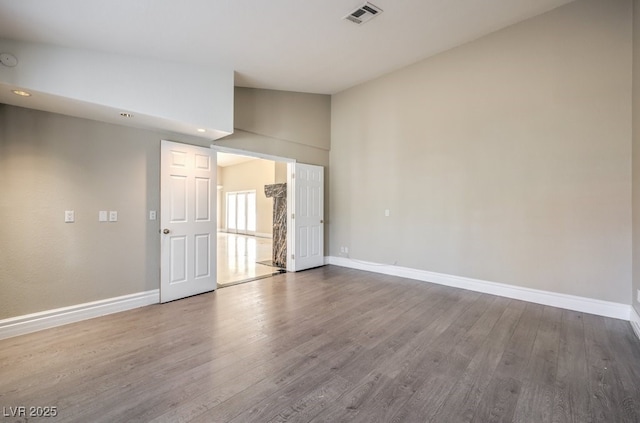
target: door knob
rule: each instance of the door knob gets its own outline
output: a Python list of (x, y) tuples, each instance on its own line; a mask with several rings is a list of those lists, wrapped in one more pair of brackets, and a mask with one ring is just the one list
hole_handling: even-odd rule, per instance
[(165, 228), (164, 230), (163, 228), (163, 233), (165, 234), (169, 234), (170, 232), (170, 230)]

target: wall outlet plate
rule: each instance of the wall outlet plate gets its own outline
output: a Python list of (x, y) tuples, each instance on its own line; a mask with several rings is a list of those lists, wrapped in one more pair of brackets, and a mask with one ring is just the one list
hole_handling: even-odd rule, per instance
[(65, 223), (74, 223), (75, 221), (75, 212), (72, 210), (66, 210), (64, 215)]
[(107, 211), (99, 211), (99, 222), (108, 222)]

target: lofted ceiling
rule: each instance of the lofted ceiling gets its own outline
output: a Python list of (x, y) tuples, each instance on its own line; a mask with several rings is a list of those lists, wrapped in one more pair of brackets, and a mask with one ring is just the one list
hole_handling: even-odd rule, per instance
[(341, 19), (365, 1), (357, 0), (324, 0), (315, 2), (292, 0), (0, 0), (0, 38), (34, 42), (189, 63), (230, 65), (235, 71), (235, 84), (241, 86), (302, 92), (332, 94), (482, 36), (486, 34), (568, 3), (573, 0), (371, 0), (384, 12), (366, 24), (358, 25)]

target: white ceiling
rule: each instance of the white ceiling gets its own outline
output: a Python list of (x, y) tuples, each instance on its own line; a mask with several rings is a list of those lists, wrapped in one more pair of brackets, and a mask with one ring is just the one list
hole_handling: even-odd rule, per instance
[(217, 166), (224, 167), (242, 163), (250, 161), (258, 160), (257, 158), (253, 157), (239, 155), (220, 152), (217, 152)]
[(225, 64), (236, 69), (236, 85), (241, 86), (304, 92), (332, 94), (420, 60), (504, 27), (568, 3), (573, 0), (371, 0), (385, 12), (361, 27), (341, 18), (365, 2), (358, 0), (324, 0), (315, 2), (294, 0), (0, 0), (0, 38), (37, 42), (190, 63)]

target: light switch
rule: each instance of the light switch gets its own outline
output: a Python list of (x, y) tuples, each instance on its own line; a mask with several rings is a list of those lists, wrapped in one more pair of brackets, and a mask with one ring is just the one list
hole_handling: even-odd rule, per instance
[(390, 211), (389, 209), (385, 209), (384, 213), (385, 215), (385, 217), (389, 217), (390, 215)]
[(107, 222), (108, 218), (107, 217), (107, 211), (99, 211), (99, 222)]
[(74, 223), (75, 221), (75, 212), (72, 210), (66, 210), (65, 213), (64, 218), (65, 216), (65, 223)]
[(116, 211), (109, 211), (109, 222), (117, 222), (118, 220), (118, 212)]
[(156, 216), (156, 212), (155, 210), (151, 210), (149, 213), (149, 220), (156, 220), (157, 214)]

